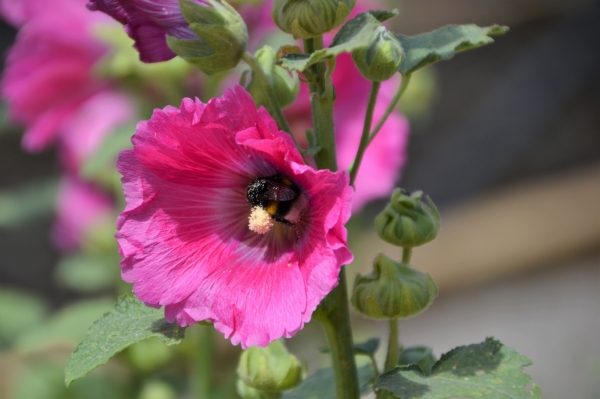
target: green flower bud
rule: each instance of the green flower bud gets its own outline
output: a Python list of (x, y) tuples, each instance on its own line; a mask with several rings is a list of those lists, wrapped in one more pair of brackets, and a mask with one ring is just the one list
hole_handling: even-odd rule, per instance
[[(265, 46), (255, 53), (255, 58), (262, 68), (274, 91), (277, 99), (281, 107), (284, 108), (292, 104), (295, 100), (298, 94), (300, 88), (300, 84), (296, 71), (291, 75), (283, 68), (275, 64), (276, 57), (275, 50), (269, 46)], [(252, 77), (246, 89), (251, 94), (257, 105), (264, 105), (273, 115), (273, 110), (270, 109), (270, 101), (269, 101), (262, 84), (258, 78), (252, 74)]]
[(405, 191), (397, 188), (393, 192), (390, 203), (386, 207), (383, 212), (378, 215), (375, 220), (375, 227), (378, 234), (383, 240), (391, 244), (406, 248), (410, 248), (419, 246), (433, 240), (437, 235), (441, 221), (439, 212), (429, 197), (426, 197), (427, 204), (421, 203), (422, 191), (418, 191), (410, 195)]
[(424, 310), (432, 303), (438, 292), (436, 284), (428, 274), (418, 271), (405, 264), (396, 262), (380, 253), (374, 261), (374, 270), (368, 275), (364, 276), (358, 275), (354, 284), (351, 302), (359, 312), (370, 318), (377, 319), (387, 319), (404, 318), (416, 315)]
[(290, 389), (300, 384), (305, 377), (305, 373), (304, 369), (297, 358), (288, 352), (284, 345), (282, 340), (276, 340), (264, 348), (258, 347), (251, 347), (243, 352), (239, 362), (237, 372), (239, 377), (246, 385), (259, 391), (278, 392)]
[(405, 56), (402, 46), (398, 39), (384, 27), (381, 26), (376, 29), (369, 45), (356, 50), (352, 53), (352, 57), (362, 75), (367, 79), (373, 81), (384, 81), (390, 79), (394, 74), (398, 72), (400, 65)]
[(179, 0), (182, 13), (189, 25), (200, 39), (183, 40), (172, 36), (167, 36), (167, 43), (174, 52), (209, 75), (236, 67), (246, 49), (248, 38), (248, 33), (244, 21), (234, 8), (222, 0), (204, 0), (211, 5), (207, 6), (192, 0)]
[(315, 37), (332, 30), (341, 24), (349, 15), (355, 4), (356, 0), (275, 0), (271, 16), (280, 29), (293, 35), (295, 39), (301, 38), (305, 39)]
[(238, 379), (236, 385), (236, 389), (239, 396), (244, 399), (269, 399), (273, 397), (272, 393), (268, 393), (250, 387), (243, 382), (243, 381)]

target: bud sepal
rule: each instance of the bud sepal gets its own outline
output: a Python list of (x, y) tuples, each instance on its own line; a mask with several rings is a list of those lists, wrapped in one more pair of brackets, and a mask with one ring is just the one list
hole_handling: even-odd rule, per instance
[(375, 227), (380, 238), (389, 243), (404, 248), (411, 248), (423, 245), (431, 241), (436, 237), (440, 227), (441, 221), (440, 215), (436, 207), (430, 198), (426, 196), (426, 204), (421, 201), (423, 195), (422, 191), (417, 191), (412, 194), (408, 193), (404, 190), (398, 188), (393, 191), (390, 202), (383, 211), (375, 218)]
[[(289, 72), (276, 64), (276, 54), (274, 49), (269, 46), (264, 46), (256, 52), (254, 56), (264, 73), (275, 94), (275, 96), (281, 108), (285, 108), (294, 102), (299, 92), (300, 86), (300, 82), (296, 71)], [(270, 106), (270, 102), (263, 86), (259, 79), (255, 75), (252, 71), (252, 76), (250, 81), (246, 88), (253, 98), (257, 105), (265, 106), (269, 112), (274, 113)]]
[(193, 0), (179, 0), (182, 13), (192, 31), (197, 35), (199, 39), (182, 39), (172, 36), (167, 36), (167, 42), (169, 46), (175, 53), (194, 65), (202, 71), (210, 75), (233, 68), (238, 64), (247, 47), (248, 39), (247, 27), (238, 12), (223, 0), (206, 0), (211, 6), (204, 5)]
[(352, 57), (357, 67), (361, 73), (366, 79), (379, 82), (387, 80), (394, 76), (398, 71), (401, 64), (405, 56), (404, 51), (401, 44), (397, 38), (383, 26), (379, 26), (375, 31), (370, 43), (367, 47), (359, 48), (352, 53)]
[(315, 37), (332, 30), (342, 24), (349, 15), (357, 0), (275, 0), (271, 14), (272, 18), (279, 28), (285, 32), (293, 35), (295, 39), (305, 39)]
[(397, 262), (380, 253), (374, 261), (374, 270), (366, 276), (358, 275), (354, 284), (351, 302), (358, 311), (369, 318), (378, 319), (386, 319), (407, 318), (418, 314), (425, 310), (434, 300), (438, 292), (437, 286), (429, 274), (413, 269), (409, 265)]
[(245, 385), (256, 390), (268, 392), (279, 392), (291, 389), (300, 384), (305, 379), (305, 369), (296, 357), (288, 352), (282, 340), (281, 339), (271, 342), (267, 347), (250, 347), (243, 352), (240, 358), (237, 371), (238, 376)]

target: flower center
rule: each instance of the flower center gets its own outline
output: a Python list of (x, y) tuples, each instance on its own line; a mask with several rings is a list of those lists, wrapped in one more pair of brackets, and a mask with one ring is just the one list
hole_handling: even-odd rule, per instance
[(264, 209), (258, 206), (252, 208), (251, 213), (249, 217), (249, 229), (259, 234), (265, 234), (270, 231), (274, 223), (272, 218), (270, 214)]
[(273, 225), (273, 220), (287, 225), (294, 226), (299, 222), (308, 206), (308, 201), (306, 197), (296, 185), (291, 180), (280, 175), (275, 175), (267, 177), (260, 177), (251, 182), (247, 189), (247, 198), (252, 206), (252, 211), (249, 218), (249, 229), (263, 235), (267, 233)]

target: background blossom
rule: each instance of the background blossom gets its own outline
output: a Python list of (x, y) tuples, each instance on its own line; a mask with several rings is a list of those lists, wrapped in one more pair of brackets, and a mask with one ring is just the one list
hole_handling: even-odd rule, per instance
[[(27, 151), (39, 151), (56, 141), (66, 145), (67, 157), (79, 163), (102, 138), (135, 114), (130, 101), (122, 94), (112, 88), (110, 82), (95, 78), (93, 67), (108, 50), (105, 45), (93, 37), (92, 30), (95, 24), (109, 20), (104, 15), (92, 13), (85, 9), (83, 0), (55, 0), (52, 4), (52, 12), (48, 12), (48, 3), (35, 0), (27, 0), (17, 4), (6, 0), (1, 3), (8, 20), (22, 25), (15, 44), (9, 52), (6, 67), (0, 88), (2, 96), (8, 101), (9, 115), (14, 121), (27, 127), (22, 142)], [(58, 29), (66, 20), (69, 25), (68, 29)], [(109, 110), (106, 114), (98, 111)]]

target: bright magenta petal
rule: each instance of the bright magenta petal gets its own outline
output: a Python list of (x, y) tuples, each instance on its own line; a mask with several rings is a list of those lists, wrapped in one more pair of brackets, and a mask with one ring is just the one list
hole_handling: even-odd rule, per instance
[[(337, 284), (340, 267), (353, 258), (347, 247), (344, 223), (349, 219), (352, 190), (348, 185), (348, 174), (344, 172), (317, 171), (304, 164), (290, 137), (279, 129), (264, 109), (256, 110), (253, 101), (240, 87), (206, 104), (185, 98), (180, 108), (169, 107), (156, 111), (150, 120), (140, 123), (133, 139), (134, 149), (121, 154), (117, 167), (122, 174), (127, 205), (117, 222), (117, 238), (123, 259), (121, 264), (123, 279), (134, 284), (134, 293), (149, 306), (165, 306), (165, 316), (183, 326), (208, 319), (235, 344), (263, 346), (280, 337), (290, 337), (306, 323), (319, 302)], [(257, 177), (284, 176), (296, 184), (309, 205), (294, 226), (278, 222), (265, 234), (258, 234), (247, 228), (251, 207), (246, 197), (248, 187)]]

